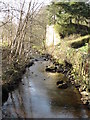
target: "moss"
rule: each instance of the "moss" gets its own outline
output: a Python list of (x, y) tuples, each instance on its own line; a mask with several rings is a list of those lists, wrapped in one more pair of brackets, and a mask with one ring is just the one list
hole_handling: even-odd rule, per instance
[(88, 53), (88, 43), (86, 43), (85, 46), (84, 46), (78, 49), (83, 53)]

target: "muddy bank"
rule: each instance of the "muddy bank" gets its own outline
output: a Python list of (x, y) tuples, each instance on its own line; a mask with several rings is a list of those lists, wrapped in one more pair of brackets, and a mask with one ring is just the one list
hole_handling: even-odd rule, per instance
[[(35, 60), (29, 60), (31, 61), (27, 62), (21, 69), (19, 65), (17, 65), (17, 69), (18, 68), (16, 73), (14, 73), (10, 76), (10, 80), (9, 80), (4, 84), (2, 86), (2, 105), (8, 98), (8, 94), (11, 90), (12, 91), (18, 87), (20, 82), (21, 82), (21, 80), (26, 71), (26, 67), (27, 68), (33, 65)], [(9, 82), (8, 83), (8, 81), (9, 81)]]

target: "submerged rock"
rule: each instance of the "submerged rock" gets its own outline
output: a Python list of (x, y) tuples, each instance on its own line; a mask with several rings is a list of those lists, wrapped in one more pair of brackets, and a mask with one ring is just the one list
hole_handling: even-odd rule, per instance
[(68, 87), (67, 83), (62, 83), (64, 84), (58, 84), (57, 87), (63, 89), (69, 88)]
[(46, 70), (48, 72), (56, 72), (57, 67), (52, 66), (50, 67), (46, 67), (45, 71)]
[(27, 66), (28, 67), (32, 66), (34, 63), (34, 61), (33, 60), (29, 62)]
[(57, 69), (58, 74), (59, 73), (63, 73), (63, 69), (61, 68), (59, 69)]
[(63, 72), (64, 74), (68, 73), (69, 70), (65, 68)]
[(48, 59), (46, 58), (42, 59), (45, 61), (48, 61)]
[(62, 79), (61, 81), (57, 81), (56, 85), (57, 83), (57, 85), (62, 84), (63, 84), (63, 83)]
[(35, 61), (40, 61), (37, 59), (35, 59)]

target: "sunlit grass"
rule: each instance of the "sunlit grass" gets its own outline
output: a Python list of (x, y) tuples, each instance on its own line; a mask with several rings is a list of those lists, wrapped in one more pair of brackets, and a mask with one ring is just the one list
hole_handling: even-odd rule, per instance
[(76, 39), (72, 40), (69, 40), (66, 42), (71, 43), (81, 41), (84, 39), (86, 39), (90, 38), (90, 35), (85, 35), (87, 36), (81, 36)]
[(73, 42), (77, 42), (78, 44), (78, 41), (87, 40), (89, 37), (90, 39), (90, 35), (82, 36), (77, 36), (79, 37), (75, 39), (73, 38), (77, 37), (73, 35), (72, 38), (74, 39), (71, 40), (66, 40), (69, 38), (65, 39), (67, 38), (61, 40), (59, 44), (56, 46), (55, 45), (55, 49), (53, 53), (52, 54), (57, 60), (58, 58), (58, 62), (61, 63), (65, 60), (66, 60), (71, 63), (73, 64), (71, 65), (77, 65), (78, 66), (77, 68), (79, 71), (79, 64), (82, 60), (82, 57), (83, 55), (88, 53), (88, 43), (85, 43), (85, 46), (83, 46), (77, 49), (72, 48), (71, 45)]
[(4, 47), (8, 47), (8, 42), (4, 41), (5, 42), (0, 42), (0, 46)]
[(86, 45), (78, 49), (83, 53), (88, 53), (88, 43), (86, 43)]

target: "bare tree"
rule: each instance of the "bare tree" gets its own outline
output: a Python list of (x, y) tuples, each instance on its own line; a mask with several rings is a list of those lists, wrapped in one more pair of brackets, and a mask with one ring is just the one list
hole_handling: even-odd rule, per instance
[[(6, 30), (8, 31), (7, 34), (8, 36), (9, 34), (8, 41), (8, 45), (10, 46), (11, 50), (11, 58), (14, 57), (20, 56), (25, 54), (26, 48), (25, 48), (26, 46), (25, 39), (27, 31), (28, 26), (30, 30), (30, 35), (28, 41), (28, 43), (29, 45), (30, 43), (31, 38), (30, 38), (32, 35), (32, 25), (34, 21), (34, 19), (38, 13), (43, 4), (44, 3), (40, 3), (42, 4), (38, 3), (38, 0), (30, 0), (27, 4), (25, 0), (21, 2), (20, 3), (20, 7), (18, 8), (17, 9), (16, 5), (12, 5), (8, 3), (8, 4), (2, 1), (0, 1), (0, 8), (1, 6), (0, 12), (1, 14), (5, 14), (4, 18), (5, 16), (5, 19), (7, 14), (7, 19), (3, 22), (2, 20), (0, 27), (4, 27), (3, 28), (7, 26), (8, 29)], [(16, 28), (17, 30), (15, 34), (14, 33), (14, 38), (12, 37), (13, 31), (12, 32), (13, 21), (19, 21), (13, 24), (16, 24)], [(27, 52), (31, 51), (30, 50), (30, 46), (28, 45), (28, 49)], [(27, 11), (25, 8), (26, 4), (28, 6)], [(10, 22), (10, 27), (9, 25)], [(3, 36), (5, 35), (4, 33)], [(18, 3), (19, 5), (19, 2)]]
[(25, 1), (23, 2), (22, 7), (20, 11), (20, 18), (18, 27), (16, 35), (14, 40), (13, 41), (12, 45), (11, 46), (11, 54), (15, 53), (15, 56), (19, 55), (19, 56), (23, 53), (24, 55), (24, 41), (26, 33), (26, 28), (28, 27), (27, 24), (28, 26), (28, 21), (31, 20), (31, 25), (33, 20), (33, 19), (35, 15), (38, 11), (42, 4), (38, 5), (37, 2), (34, 1), (32, 4), (32, 0), (30, 1), (29, 1), (28, 5), (28, 9), (26, 14), (23, 21), (23, 17), (23, 11), (22, 13), (25, 3)]

